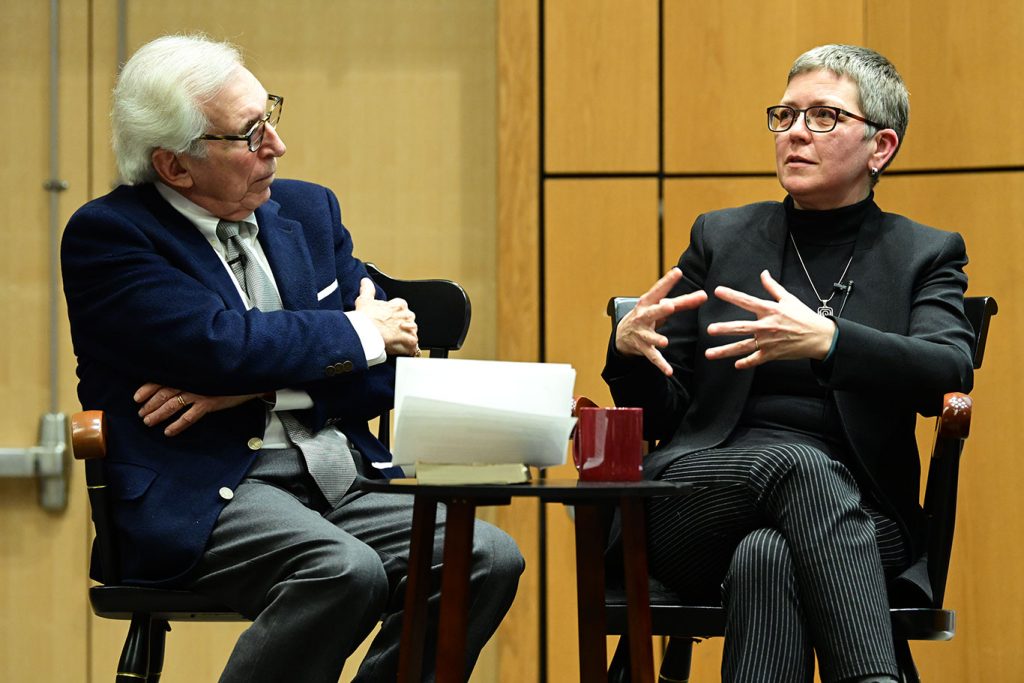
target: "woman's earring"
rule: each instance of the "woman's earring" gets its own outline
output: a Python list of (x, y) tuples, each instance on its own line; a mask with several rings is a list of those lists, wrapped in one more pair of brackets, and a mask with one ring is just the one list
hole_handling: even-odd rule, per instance
[(879, 169), (872, 166), (869, 170), (869, 176), (871, 179), (875, 179), (878, 177), (879, 173)]

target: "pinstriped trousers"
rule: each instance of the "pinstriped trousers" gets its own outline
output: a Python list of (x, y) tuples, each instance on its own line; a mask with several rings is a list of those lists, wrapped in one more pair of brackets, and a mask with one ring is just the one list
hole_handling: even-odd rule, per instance
[(726, 610), (725, 652), (722, 666), (723, 682), (811, 682), (814, 652), (818, 657), (823, 682), (844, 681), (871, 675), (897, 675), (886, 591), (886, 571), (893, 575), (907, 566), (908, 555), (896, 523), (864, 505), (858, 487), (848, 469), (821, 449), (801, 443), (771, 445), (755, 444), (729, 446), (685, 455), (666, 467), (659, 479), (684, 481), (707, 487), (688, 497), (656, 499), (649, 506), (651, 574), (686, 599), (701, 604), (723, 604)]

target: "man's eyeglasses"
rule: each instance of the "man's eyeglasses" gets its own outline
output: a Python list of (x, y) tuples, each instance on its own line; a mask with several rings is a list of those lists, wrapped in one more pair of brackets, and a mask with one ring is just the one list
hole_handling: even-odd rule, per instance
[(773, 132), (783, 132), (789, 130), (796, 122), (800, 114), (804, 115), (806, 125), (808, 130), (817, 133), (827, 133), (835, 129), (841, 115), (866, 123), (878, 129), (883, 129), (888, 127), (869, 120), (861, 116), (837, 107), (820, 105), (800, 110), (786, 105), (767, 107), (768, 129)]
[(250, 152), (256, 152), (260, 147), (264, 139), (266, 124), (276, 127), (280, 119), (283, 108), (283, 96), (268, 94), (269, 107), (264, 116), (258, 121), (243, 135), (227, 135), (203, 134), (197, 139), (206, 140), (235, 141), (246, 141)]

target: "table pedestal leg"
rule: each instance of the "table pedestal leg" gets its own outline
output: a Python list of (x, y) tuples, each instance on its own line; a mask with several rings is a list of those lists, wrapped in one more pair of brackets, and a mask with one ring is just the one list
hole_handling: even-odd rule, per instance
[(622, 497), (620, 503), (624, 560), (624, 575), (627, 603), (631, 674), (631, 681), (654, 681), (651, 624), (644, 501), (638, 498)]
[(604, 603), (604, 552), (605, 546), (598, 506), (583, 504), (575, 506), (576, 561), (579, 637), (580, 682), (607, 681), (606, 618)]
[(415, 496), (410, 545), (409, 563), (403, 616), (398, 679), (402, 683), (417, 683), (421, 680), (427, 618), (427, 600), (430, 590), (430, 571), (433, 549), (437, 501), (423, 496)]
[(473, 501), (456, 499), (448, 501), (447, 507), (440, 608), (436, 682), (441, 683), (462, 683), (466, 678), (466, 636), (468, 624), (469, 588), (469, 575), (472, 551), (475, 505)]

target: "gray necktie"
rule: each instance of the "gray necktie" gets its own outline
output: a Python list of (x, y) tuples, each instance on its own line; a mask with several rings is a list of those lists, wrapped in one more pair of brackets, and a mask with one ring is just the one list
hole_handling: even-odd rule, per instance
[(314, 434), (289, 411), (281, 411), (277, 413), (289, 437), (302, 453), (312, 477), (332, 507), (337, 507), (356, 478), (356, 471), (352, 452), (348, 445), (347, 438), (333, 427), (327, 427)]
[(283, 307), (278, 292), (258, 263), (255, 253), (248, 243), (240, 238), (239, 233), (241, 224), (236, 222), (220, 221), (215, 232), (225, 247), (225, 258), (242, 288), (246, 293), (252, 306), (262, 311), (279, 310)]
[[(333, 427), (327, 427), (314, 434), (293, 415), (286, 411), (278, 411), (278, 415), (290, 439), (302, 453), (311, 475), (330, 504), (336, 507), (357, 476), (352, 453), (344, 436)], [(282, 303), (276, 288), (259, 264), (251, 247), (239, 237), (240, 223), (220, 221), (215, 232), (224, 245), (226, 260), (248, 296), (253, 307), (265, 312), (282, 309)]]

